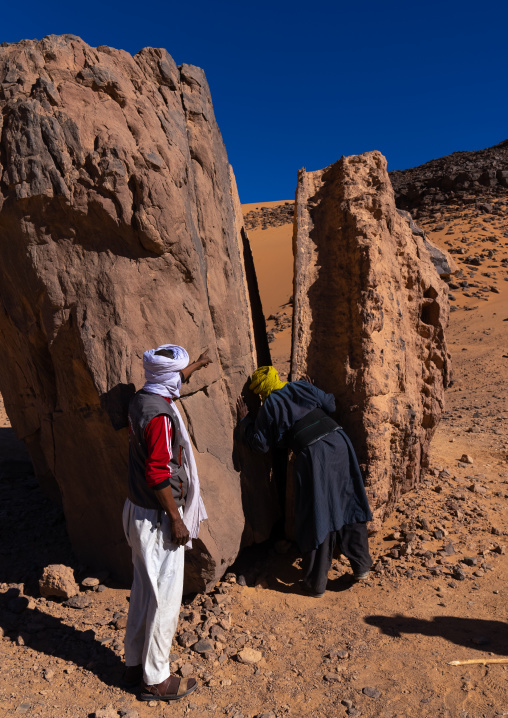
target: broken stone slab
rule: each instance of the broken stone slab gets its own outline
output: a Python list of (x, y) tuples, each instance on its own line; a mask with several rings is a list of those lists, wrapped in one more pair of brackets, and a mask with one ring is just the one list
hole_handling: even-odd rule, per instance
[(294, 325), (290, 376), (295, 380), (308, 373), (322, 390), (335, 394), (337, 405), (337, 419), (349, 435), (358, 456), (374, 518), (373, 528), (378, 528), (401, 494), (418, 484), (429, 464), (430, 442), (444, 409), (444, 391), (451, 377), (451, 364), (445, 337), (449, 311), (448, 289), (437, 273), (422, 237), (413, 233), (407, 222), (397, 211), (385, 159), (378, 151), (344, 158), (324, 169), (314, 172), (300, 171), (298, 175), (293, 243), (295, 260)]

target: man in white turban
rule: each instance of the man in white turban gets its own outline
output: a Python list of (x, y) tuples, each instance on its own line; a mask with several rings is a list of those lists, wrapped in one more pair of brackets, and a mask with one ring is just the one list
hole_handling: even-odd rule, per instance
[(180, 386), (197, 370), (208, 365), (211, 361), (206, 352), (190, 365), (187, 350), (177, 345), (164, 345), (144, 352), (143, 361), (146, 381), (142, 389), (135, 394), (129, 405), (129, 490), (123, 513), (124, 530), (132, 552), (134, 570), (125, 640), (125, 683), (135, 686), (143, 680), (140, 696), (142, 700), (176, 700), (190, 694), (198, 686), (194, 678), (180, 678), (170, 674), (169, 658), (173, 637), (176, 630), (183, 591), (184, 551), (198, 535), (200, 522), (207, 518), (201, 496), (198, 476), (190, 439), (175, 402), (180, 395)]

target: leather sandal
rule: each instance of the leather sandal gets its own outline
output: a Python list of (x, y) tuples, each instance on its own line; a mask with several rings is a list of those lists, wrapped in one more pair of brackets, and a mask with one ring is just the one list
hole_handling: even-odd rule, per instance
[(193, 692), (197, 687), (197, 683), (195, 678), (181, 678), (171, 674), (166, 680), (158, 684), (152, 685), (147, 685), (143, 683), (140, 696), (140, 700), (146, 701), (155, 700), (168, 701), (181, 699)]

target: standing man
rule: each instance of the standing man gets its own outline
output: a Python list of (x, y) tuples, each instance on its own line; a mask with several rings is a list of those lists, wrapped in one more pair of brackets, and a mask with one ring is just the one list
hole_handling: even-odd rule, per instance
[(295, 518), (295, 535), (303, 556), (303, 578), (300, 583), (302, 591), (319, 598), (325, 592), (335, 544), (349, 560), (355, 581), (367, 580), (372, 562), (368, 548), (367, 522), (372, 518), (356, 456), (350, 441), (342, 429), (330, 416), (335, 410), (335, 396), (323, 392), (308, 381), (281, 382), (275, 367), (258, 368), (253, 374), (250, 389), (261, 396), (263, 402), (255, 420), (250, 416), (243, 397), (238, 397), (237, 408), (242, 436), (252, 449), (263, 453), (276, 446), (290, 448), (296, 456), (294, 466)]
[(163, 345), (155, 349), (145, 351), (143, 357), (146, 382), (131, 400), (129, 407), (129, 489), (123, 512), (123, 523), (127, 540), (132, 550), (134, 573), (125, 638), (126, 684), (136, 685), (143, 679), (140, 699), (145, 700), (177, 700), (191, 693), (198, 686), (194, 678), (183, 679), (170, 674), (169, 658), (173, 636), (176, 630), (183, 591), (184, 557), (185, 546), (191, 547), (191, 539), (197, 538), (200, 522), (207, 518), (201, 496), (198, 476), (190, 439), (175, 402), (179, 396), (182, 382), (186, 382), (195, 371), (209, 364), (210, 359), (205, 352), (191, 365), (186, 349), (176, 345)]

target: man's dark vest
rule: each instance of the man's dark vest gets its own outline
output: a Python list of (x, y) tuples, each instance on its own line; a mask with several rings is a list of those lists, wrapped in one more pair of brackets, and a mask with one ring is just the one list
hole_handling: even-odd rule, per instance
[(172, 425), (172, 458), (169, 464), (171, 472), (170, 483), (177, 507), (184, 506), (187, 492), (188, 480), (183, 464), (181, 437), (176, 416), (170, 403), (162, 396), (147, 392), (142, 389), (135, 394), (129, 405), (129, 489), (128, 496), (133, 503), (141, 507), (151, 509), (160, 509), (161, 506), (157, 499), (157, 490), (153, 490), (147, 485), (145, 477), (145, 468), (148, 457), (148, 451), (145, 439), (145, 430), (150, 421), (157, 416), (164, 415), (170, 418)]

